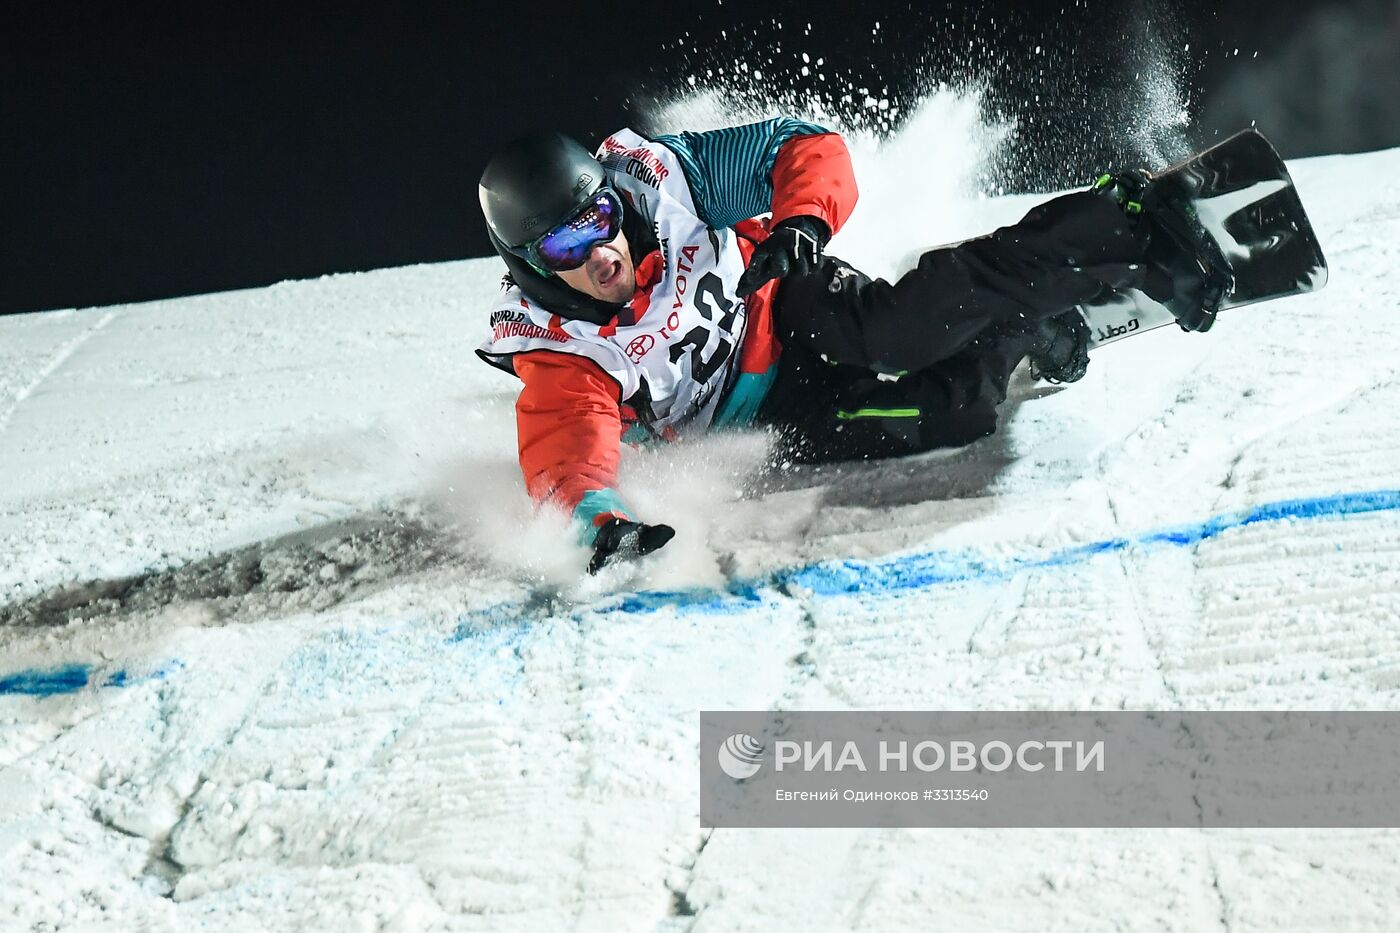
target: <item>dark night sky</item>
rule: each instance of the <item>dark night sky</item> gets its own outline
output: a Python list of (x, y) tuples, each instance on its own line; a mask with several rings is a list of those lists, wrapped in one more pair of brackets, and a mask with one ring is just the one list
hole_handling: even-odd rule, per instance
[(1151, 16), (1207, 53), (1190, 78), (1209, 89), (1227, 70), (1223, 50), (1241, 45), (1269, 56), (1312, 2), (1261, 5), (1229, 2), (1204, 12), (1166, 2), (970, 3), (676, 2), (652, 4), (461, 3), (441, 8), (393, 4), (365, 11), (343, 5), (318, 15), (188, 5), (157, 14), (119, 4), (35, 5), (0, 33), (0, 154), (5, 208), (0, 243), (0, 313), (121, 302), (268, 284), (282, 279), (487, 254), (474, 184), (493, 146), (526, 129), (554, 125), (591, 143), (619, 125), (642, 126), (641, 102), (704, 66), (679, 40), (715, 49), (718, 62), (753, 53), (731, 43), (785, 44), (779, 65), (804, 50), (827, 57), (831, 70), (888, 81), (894, 94), (913, 93), (906, 79), (933, 48), (931, 75), (965, 70), (967, 43), (1006, 101), (1044, 88), (1028, 80), (1028, 49), (1043, 41), (1074, 76), (1101, 75), (1104, 93), (1112, 92), (1115, 71), (1094, 69), (1138, 55), (1133, 23)]

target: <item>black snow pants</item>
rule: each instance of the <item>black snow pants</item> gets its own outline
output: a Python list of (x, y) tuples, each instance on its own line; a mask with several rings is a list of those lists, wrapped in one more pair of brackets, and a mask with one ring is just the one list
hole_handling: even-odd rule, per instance
[(813, 274), (782, 281), (774, 302), (775, 325), (783, 348), (776, 379), (758, 414), (758, 422), (778, 428), (784, 457), (801, 462), (880, 458), (969, 443), (996, 430), (998, 405), (1005, 400), (1010, 374), (1035, 344), (1034, 324), (1097, 298), (1107, 291), (1142, 284), (1144, 239), (1111, 197), (1089, 192), (1061, 196), (1033, 209), (1018, 223), (965, 243), (926, 251), (916, 267), (894, 283), (872, 279), (830, 255)]

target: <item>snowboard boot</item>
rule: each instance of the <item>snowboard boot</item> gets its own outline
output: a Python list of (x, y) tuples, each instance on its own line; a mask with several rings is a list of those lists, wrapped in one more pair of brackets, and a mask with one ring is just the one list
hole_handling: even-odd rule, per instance
[(1089, 361), (1088, 350), (1091, 330), (1078, 310), (1071, 310), (1033, 324), (1032, 335), (1033, 342), (1027, 356), (1030, 366), (1032, 377), (1054, 384), (1066, 384), (1078, 381), (1085, 375)]
[(1113, 198), (1130, 218), (1146, 242), (1143, 257), (1146, 268), (1142, 291), (1172, 312), (1182, 330), (1204, 332), (1212, 326), (1223, 298), (1230, 293), (1233, 283), (1228, 266), (1216, 243), (1199, 224), (1186, 198), (1156, 185), (1151, 175), (1141, 169), (1101, 175), (1090, 190)]

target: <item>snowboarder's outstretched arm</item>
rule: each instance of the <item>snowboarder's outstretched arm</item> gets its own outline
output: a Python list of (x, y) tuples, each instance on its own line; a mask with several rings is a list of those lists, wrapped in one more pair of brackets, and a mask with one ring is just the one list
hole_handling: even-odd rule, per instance
[(581, 543), (595, 550), (588, 569), (592, 574), (612, 560), (638, 557), (664, 545), (674, 533), (668, 526), (637, 523), (615, 490), (622, 425), (619, 409), (619, 386), (600, 367), (585, 358), (546, 351), (535, 351), (516, 355), (513, 366), (525, 384), (516, 403), (519, 456), (528, 493), (537, 503), (551, 502), (571, 512)]

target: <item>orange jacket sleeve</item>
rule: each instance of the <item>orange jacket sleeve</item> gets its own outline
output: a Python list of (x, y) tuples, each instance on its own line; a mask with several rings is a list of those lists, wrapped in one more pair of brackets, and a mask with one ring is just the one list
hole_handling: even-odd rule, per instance
[(622, 429), (619, 385), (591, 360), (577, 355), (541, 350), (517, 354), (513, 359), (514, 370), (524, 384), (516, 403), (519, 460), (528, 494), (538, 503), (551, 503), (571, 513), (580, 526), (580, 536), (591, 544), (592, 530), (614, 517), (632, 520), (614, 489), (619, 461)]
[(853, 210), (859, 196), (848, 149), (838, 133), (794, 137), (784, 143), (777, 155), (771, 174), (773, 187), (772, 218), (774, 223), (793, 216), (810, 215), (824, 220), (834, 234), (843, 226)]

